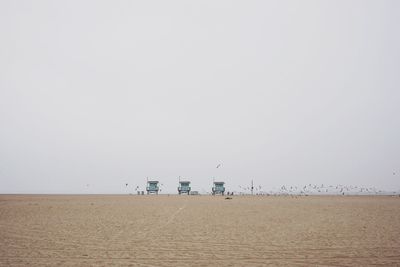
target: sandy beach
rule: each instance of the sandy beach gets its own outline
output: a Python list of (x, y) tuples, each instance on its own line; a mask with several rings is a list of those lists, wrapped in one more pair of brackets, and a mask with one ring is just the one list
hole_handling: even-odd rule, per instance
[(400, 266), (400, 197), (381, 196), (377, 197), (363, 196), (311, 196), (305, 197), (273, 196), (234, 196), (232, 200), (219, 196), (174, 196), (70, 195), (0, 195), (0, 266), (7, 266), (181, 266), (260, 266), (271, 265), (294, 266), (360, 266), (375, 265)]

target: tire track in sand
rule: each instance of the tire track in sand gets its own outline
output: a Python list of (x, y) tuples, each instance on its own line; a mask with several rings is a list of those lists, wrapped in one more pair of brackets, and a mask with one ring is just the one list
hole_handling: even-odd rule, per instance
[(151, 239), (151, 237), (157, 236), (156, 235), (156, 233), (162, 230), (172, 223), (178, 214), (179, 214), (186, 208), (187, 204), (185, 203), (184, 205), (180, 207), (171, 215), (169, 217), (165, 222), (166, 223), (161, 224), (157, 227), (154, 227), (152, 230), (144, 232), (143, 234), (144, 234), (141, 238), (142, 240)]
[(186, 208), (186, 204), (185, 204), (172, 214), (169, 218), (160, 228), (160, 229), (164, 228), (169, 225), (182, 210)]

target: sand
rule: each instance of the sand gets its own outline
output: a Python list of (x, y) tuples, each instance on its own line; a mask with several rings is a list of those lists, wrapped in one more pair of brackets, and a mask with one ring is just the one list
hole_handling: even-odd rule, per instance
[(324, 196), (293, 197), (285, 196), (234, 196), (230, 201), (220, 196), (122, 196), (100, 195), (84, 196), (0, 195), (0, 266), (264, 266), (268, 265), (275, 266), (364, 266), (373, 265), (400, 266), (400, 197), (380, 196), (376, 197)]

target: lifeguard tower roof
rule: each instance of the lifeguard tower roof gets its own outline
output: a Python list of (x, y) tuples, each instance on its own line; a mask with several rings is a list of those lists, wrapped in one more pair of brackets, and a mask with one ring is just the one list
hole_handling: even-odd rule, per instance
[(179, 183), (190, 183), (190, 181), (179, 181)]
[(158, 183), (160, 181), (146, 181), (149, 183)]
[(214, 184), (224, 184), (224, 182), (214, 182)]

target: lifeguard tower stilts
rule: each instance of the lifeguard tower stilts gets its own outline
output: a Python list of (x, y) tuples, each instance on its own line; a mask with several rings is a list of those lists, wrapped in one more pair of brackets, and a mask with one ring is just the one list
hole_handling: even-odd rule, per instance
[(190, 183), (190, 181), (179, 181), (179, 185), (178, 190), (179, 195), (181, 195), (183, 193), (187, 193), (187, 195), (189, 195), (191, 190)]
[(214, 180), (212, 190), (212, 195), (214, 195), (219, 194), (224, 195), (225, 190), (224, 183), (225, 182), (215, 182)]
[(146, 188), (147, 194), (151, 194), (153, 193), (158, 195), (159, 189), (158, 183), (160, 182), (157, 181), (147, 181), (147, 186)]

